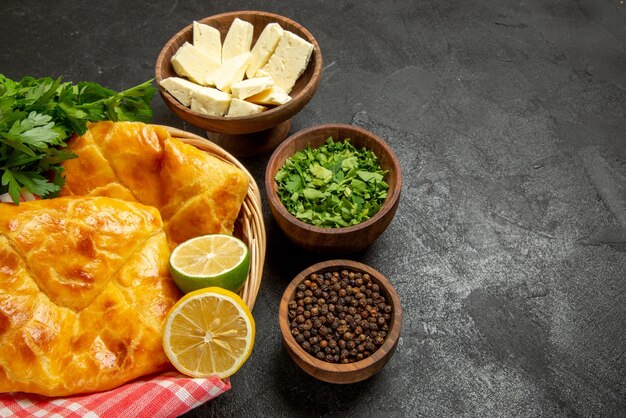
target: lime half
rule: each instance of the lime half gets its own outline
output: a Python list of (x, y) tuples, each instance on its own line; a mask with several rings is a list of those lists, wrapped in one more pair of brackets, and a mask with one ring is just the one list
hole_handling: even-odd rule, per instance
[(199, 289), (209, 287), (220, 287), (236, 293), (242, 288), (247, 277), (250, 265), (249, 249), (244, 242), (237, 238), (226, 234), (213, 234), (196, 237), (179, 244), (172, 252), (170, 258), (170, 269), (173, 279), (180, 290), (186, 293)]

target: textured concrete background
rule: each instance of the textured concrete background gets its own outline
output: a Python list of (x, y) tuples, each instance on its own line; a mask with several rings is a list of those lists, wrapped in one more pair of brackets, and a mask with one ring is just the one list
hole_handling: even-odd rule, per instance
[[(258, 9), (281, 13), (301, 23), (314, 34), (324, 53), (323, 79), (314, 100), (294, 119), (293, 131), (324, 122), (352, 123), (367, 128), (386, 139), (401, 159), (405, 184), (398, 213), (387, 232), (369, 249), (353, 257), (382, 271), (395, 285), (404, 305), (405, 323), (397, 352), (381, 373), (366, 382), (340, 387), (315, 381), (299, 370), (282, 348), (277, 323), (278, 301), (288, 281), (303, 268), (321, 259), (294, 250), (265, 210), (268, 250), (263, 284), (254, 313), (259, 325), (255, 350), (246, 365), (232, 378), (232, 390), (188, 414), (192, 416), (623, 416), (626, 412), (626, 11), (622, 0), (442, 1), (169, 1), (49, 2), (2, 0), (0, 71), (10, 77), (60, 75), (71, 81), (92, 80), (120, 90), (152, 77), (156, 56), (168, 38), (193, 20), (229, 10)], [(196, 131), (173, 117), (156, 97), (155, 122)], [(243, 160), (261, 186), (268, 155)]]

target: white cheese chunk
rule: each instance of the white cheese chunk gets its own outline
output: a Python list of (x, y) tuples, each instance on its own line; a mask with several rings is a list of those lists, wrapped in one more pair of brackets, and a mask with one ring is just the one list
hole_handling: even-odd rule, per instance
[(210, 76), (216, 87), (221, 90), (226, 92), (230, 91), (230, 87), (231, 85), (243, 80), (250, 57), (250, 51), (236, 56), (226, 61), (214, 72)]
[(211, 26), (194, 21), (193, 24), (193, 45), (195, 46), (204, 52), (216, 62), (221, 64), (222, 47), (221, 40), (221, 36), (220, 31)]
[(187, 42), (185, 42), (177, 51), (172, 58), (171, 62), (177, 75), (188, 78), (196, 83), (204, 85), (212, 85), (210, 78), (210, 74), (214, 71), (219, 68), (220, 64), (216, 62), (200, 49)]
[(254, 95), (263, 91), (269, 89), (274, 85), (274, 80), (270, 77), (259, 77), (257, 78), (249, 78), (233, 84), (230, 87), (232, 96), (243, 100), (250, 96)]
[(267, 109), (266, 107), (251, 103), (237, 98), (233, 98), (230, 103), (230, 107), (226, 116), (229, 117), (236, 117), (247, 116), (259, 113)]
[(280, 105), (286, 103), (292, 99), (281, 87), (275, 85), (271, 88), (254, 95), (248, 97), (246, 100), (257, 104), (276, 105)]
[(222, 64), (234, 57), (250, 51), (254, 29), (253, 25), (236, 17), (232, 23), (222, 45)]
[(191, 103), (191, 97), (194, 90), (200, 86), (188, 80), (178, 77), (169, 77), (160, 81), (160, 85), (164, 88), (173, 96), (184, 106), (189, 107)]
[(248, 78), (254, 77), (257, 71), (265, 65), (274, 51), (284, 32), (281, 26), (277, 23), (270, 23), (264, 28), (251, 51), (252, 57), (248, 69), (245, 71)]
[(203, 87), (199, 86), (192, 94), (191, 101), (191, 110), (203, 114), (214, 116), (223, 116), (228, 110), (231, 100), (231, 96), (228, 94), (211, 87)]
[(296, 81), (305, 70), (308, 64), (314, 48), (312, 44), (293, 33), (285, 30), (275, 50), (262, 70), (267, 72), (274, 80), (276, 85), (282, 87), (286, 93), (290, 92)]

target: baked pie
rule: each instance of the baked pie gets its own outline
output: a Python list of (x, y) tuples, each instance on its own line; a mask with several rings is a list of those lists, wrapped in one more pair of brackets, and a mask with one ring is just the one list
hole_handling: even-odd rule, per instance
[(86, 134), (72, 139), (67, 147), (79, 157), (65, 162), (66, 184), (61, 197), (14, 204), (0, 203), (0, 392), (28, 392), (51, 396), (63, 396), (111, 389), (137, 377), (172, 368), (162, 349), (162, 328), (167, 313), (181, 295), (170, 277), (168, 262), (171, 249), (178, 243), (195, 236), (211, 233), (231, 233), (248, 188), (248, 175), (232, 165), (171, 137), (165, 128), (137, 123), (99, 122), (90, 126)]

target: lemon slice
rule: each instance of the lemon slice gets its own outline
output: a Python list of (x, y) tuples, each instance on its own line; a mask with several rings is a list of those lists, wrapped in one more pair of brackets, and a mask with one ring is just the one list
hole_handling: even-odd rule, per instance
[(173, 279), (180, 290), (186, 293), (203, 288), (217, 286), (237, 293), (243, 286), (247, 277), (250, 265), (249, 249), (244, 242), (233, 236), (222, 234), (213, 234), (196, 237), (179, 244), (172, 252), (170, 258), (170, 269)]
[(166, 318), (163, 336), (163, 348), (170, 361), (179, 372), (192, 377), (211, 377), (226, 378), (235, 373), (245, 362), (251, 354), (255, 338), (255, 322), (249, 309), (240, 297), (234, 293), (221, 288), (213, 287), (191, 292), (181, 298), (174, 306)]

